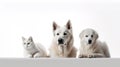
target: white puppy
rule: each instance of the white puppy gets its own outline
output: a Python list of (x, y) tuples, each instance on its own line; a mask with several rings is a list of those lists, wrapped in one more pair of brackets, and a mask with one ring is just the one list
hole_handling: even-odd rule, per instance
[(35, 44), (32, 38), (33, 37), (30, 37), (27, 39), (23, 37), (22, 38), (23, 42), (23, 46), (25, 50), (24, 52), (25, 52), (24, 56), (25, 54), (25, 57), (30, 58), (34, 58), (47, 57), (47, 54), (45, 48), (40, 44), (39, 43)]
[(80, 52), (78, 57), (81, 58), (100, 58), (105, 57), (103, 58), (107, 57), (105, 58), (110, 57), (109, 50), (105, 42), (100, 42), (102, 41), (96, 40), (98, 39), (98, 35), (96, 31), (92, 29), (86, 29), (84, 30), (80, 33), (80, 34), (81, 43)]

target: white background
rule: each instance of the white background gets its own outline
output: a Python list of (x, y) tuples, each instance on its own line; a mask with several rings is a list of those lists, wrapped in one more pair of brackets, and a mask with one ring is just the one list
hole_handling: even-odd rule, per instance
[(21, 37), (23, 36), (27, 38), (30, 36), (33, 36), (35, 42), (39, 42), (40, 43), (46, 47), (46, 49), (48, 49), (51, 43), (53, 36), (52, 29), (52, 25), (53, 21), (55, 21), (61, 26), (65, 25), (70, 18), (73, 28), (74, 40), (74, 44), (78, 49), (80, 45), (79, 33), (84, 29), (87, 28), (92, 28), (96, 30), (99, 34), (99, 40), (104, 41), (108, 44), (110, 52), (112, 58), (119, 58), (120, 56), (120, 29), (120, 1), (114, 0), (115, 1), (109, 0), (102, 0), (98, 1), (94, 0), (95, 1), (83, 0), (58, 0), (60, 1), (54, 0), (42, 0), (44, 1), (36, 0), (19, 0), (21, 1), (13, 0), (0, 0), (0, 57), (21, 58), (23, 57), (23, 50), (22, 41)]

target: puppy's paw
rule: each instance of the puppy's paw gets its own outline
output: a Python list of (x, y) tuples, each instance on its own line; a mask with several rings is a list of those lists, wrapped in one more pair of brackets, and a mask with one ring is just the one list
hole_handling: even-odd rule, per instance
[(90, 54), (89, 53), (88, 58), (95, 58), (96, 56), (92, 54)]
[(93, 56), (96, 58), (104, 58), (105, 56), (101, 54), (97, 54)]

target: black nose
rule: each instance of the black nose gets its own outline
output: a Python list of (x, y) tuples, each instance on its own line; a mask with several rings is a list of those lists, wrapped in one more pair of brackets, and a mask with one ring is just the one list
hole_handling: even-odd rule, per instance
[(92, 42), (92, 40), (88, 40), (88, 43), (91, 44)]
[(64, 42), (64, 41), (61, 37), (59, 40), (58, 38), (58, 43), (61, 44), (65, 43)]

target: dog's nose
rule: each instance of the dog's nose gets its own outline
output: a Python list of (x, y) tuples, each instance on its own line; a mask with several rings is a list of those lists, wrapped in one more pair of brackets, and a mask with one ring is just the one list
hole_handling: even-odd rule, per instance
[(64, 41), (61, 37), (59, 40), (58, 38), (58, 43), (61, 44), (65, 43), (64, 42)]
[(88, 43), (91, 44), (92, 42), (92, 40), (88, 40)]

